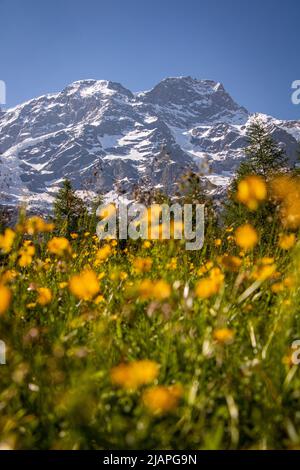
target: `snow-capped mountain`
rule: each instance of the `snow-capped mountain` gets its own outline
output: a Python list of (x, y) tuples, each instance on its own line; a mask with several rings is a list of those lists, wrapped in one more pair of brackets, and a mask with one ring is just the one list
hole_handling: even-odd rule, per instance
[[(149, 91), (133, 93), (118, 83), (102, 80), (85, 80), (74, 82), (59, 93), (42, 96), (0, 113), (0, 204), (15, 204), (23, 200), (40, 207), (48, 204), (63, 178), (71, 179), (76, 190), (107, 193), (118, 187), (128, 192), (134, 184), (141, 184), (146, 181), (153, 186), (163, 186), (170, 191), (179, 175), (189, 168), (198, 168), (207, 173), (207, 178), (216, 186), (225, 186), (244, 155), (243, 149), (246, 143), (245, 132), (252, 117), (248, 111), (234, 102), (221, 84), (210, 80), (197, 80), (190, 77), (179, 77), (164, 79)], [(295, 161), (297, 147), (300, 140), (300, 121), (280, 121), (268, 116), (260, 116), (266, 121), (273, 136), (284, 146), (291, 161)]]

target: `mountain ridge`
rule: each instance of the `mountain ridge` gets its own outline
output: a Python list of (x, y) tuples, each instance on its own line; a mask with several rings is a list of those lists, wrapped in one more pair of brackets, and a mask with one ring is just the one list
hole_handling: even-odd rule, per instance
[[(93, 193), (112, 193), (117, 185), (124, 192), (130, 193), (132, 186), (145, 183), (171, 191), (178, 176), (189, 168), (207, 173), (206, 177), (218, 190), (226, 186), (244, 155), (243, 150), (246, 144), (246, 130), (254, 116), (243, 107), (238, 105), (227, 92), (221, 83), (210, 80), (201, 80), (188, 77), (166, 77), (150, 90), (134, 93), (118, 82), (90, 79), (74, 81), (59, 92), (40, 96), (0, 113), (0, 204), (15, 205), (25, 201), (34, 208), (48, 208), (62, 180), (68, 176), (77, 190)], [(296, 153), (300, 139), (300, 121), (284, 121), (260, 114), (260, 118), (265, 122), (274, 137), (285, 149), (292, 164), (296, 161)]]

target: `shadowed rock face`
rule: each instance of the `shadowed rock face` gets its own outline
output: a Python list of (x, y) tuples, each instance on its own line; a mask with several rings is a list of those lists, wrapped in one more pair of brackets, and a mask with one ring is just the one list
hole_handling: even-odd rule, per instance
[[(29, 200), (33, 206), (43, 207), (51, 202), (51, 197), (64, 177), (71, 179), (76, 189), (97, 192), (110, 192), (117, 185), (128, 192), (133, 185), (145, 181), (153, 186), (162, 185), (171, 191), (178, 176), (189, 168), (211, 168), (207, 178), (216, 186), (224, 187), (244, 156), (243, 148), (246, 144), (245, 132), (252, 117), (244, 108), (235, 103), (221, 84), (210, 80), (197, 80), (190, 77), (166, 78), (149, 91), (134, 94), (120, 84), (103, 80), (84, 80), (72, 83), (59, 93), (39, 97), (0, 114), (0, 204), (14, 204), (23, 199)], [(297, 141), (300, 141), (300, 121), (280, 121), (267, 116), (261, 116), (276, 140), (284, 146), (292, 163), (296, 158)]]

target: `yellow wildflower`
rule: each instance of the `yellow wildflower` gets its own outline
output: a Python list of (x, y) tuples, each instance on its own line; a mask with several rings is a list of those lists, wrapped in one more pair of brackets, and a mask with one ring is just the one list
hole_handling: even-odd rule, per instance
[(208, 298), (216, 294), (219, 290), (219, 286), (215, 282), (215, 281), (209, 278), (204, 278), (206, 279), (201, 279), (196, 286), (196, 295), (201, 298)]
[(1, 274), (0, 278), (0, 282), (4, 284), (12, 282), (17, 276), (18, 273), (14, 270), (8, 270)]
[(69, 288), (72, 294), (78, 298), (84, 300), (92, 300), (99, 291), (100, 289), (98, 280), (96, 275), (94, 271), (88, 269), (88, 270), (83, 271), (79, 274), (72, 277), (69, 282)]
[(154, 282), (152, 294), (153, 297), (158, 300), (164, 300), (171, 296), (171, 290), (170, 286), (166, 281), (162, 280), (157, 280), (159, 281)]
[(199, 275), (203, 274), (207, 272), (213, 267), (213, 263), (211, 261), (207, 261), (204, 265), (199, 268), (198, 273)]
[(37, 304), (35, 303), (37, 302), (31, 302), (27, 304), (26, 307), (26, 308), (31, 309), (35, 308)]
[(160, 385), (160, 386), (152, 387), (144, 391), (142, 397), (143, 402), (146, 407), (151, 413), (155, 415), (159, 415), (167, 413), (172, 411), (177, 408), (180, 398), (182, 394), (182, 388), (176, 385), (168, 387)]
[(47, 248), (49, 252), (58, 256), (63, 256), (66, 254), (70, 254), (71, 252), (71, 248), (70, 243), (66, 238), (62, 237), (54, 237), (47, 243)]
[(68, 286), (68, 282), (63, 281), (59, 283), (59, 288), (62, 289), (66, 288)]
[(204, 299), (212, 296), (218, 293), (222, 286), (224, 278), (223, 274), (219, 268), (213, 268), (210, 272), (208, 277), (202, 279), (197, 283), (195, 291), (196, 295), (197, 296)]
[(267, 194), (267, 190), (265, 182), (262, 178), (258, 176), (253, 175), (247, 177), (238, 183), (237, 200), (247, 206), (251, 210), (257, 210), (259, 203), (266, 199)]
[(52, 299), (52, 293), (50, 289), (46, 287), (41, 287), (37, 289), (38, 294), (37, 303), (43, 306), (44, 306), (50, 303)]
[(288, 250), (294, 246), (296, 242), (296, 237), (294, 233), (290, 233), (292, 234), (282, 234), (279, 236), (279, 240), (278, 244), (280, 248), (284, 250)]
[(35, 253), (35, 248), (32, 243), (32, 242), (28, 240), (24, 242), (23, 246), (19, 251), (19, 259), (18, 263), (20, 267), (26, 267), (30, 265), (32, 263), (33, 257)]
[(295, 278), (292, 276), (288, 276), (286, 277), (285, 277), (283, 281), (283, 285), (288, 288), (291, 288), (295, 286)]
[(299, 177), (290, 177), (285, 175), (274, 178), (271, 182), (272, 193), (275, 199), (279, 201), (281, 205), (280, 208), (281, 219), (283, 224), (286, 228), (297, 229), (300, 225), (300, 193), (299, 184), (300, 180)]
[(25, 221), (24, 228), (25, 233), (28, 233), (29, 235), (33, 235), (37, 233), (48, 232), (49, 232), (53, 231), (55, 227), (53, 223), (48, 223), (44, 221), (41, 217), (37, 216), (32, 216)]
[(15, 233), (12, 229), (8, 228), (6, 230), (5, 228), (4, 234), (1, 234), (0, 237), (0, 249), (3, 254), (7, 254), (11, 251), (16, 234)]
[(153, 283), (151, 280), (147, 279), (144, 279), (139, 285), (139, 294), (141, 298), (146, 299), (150, 298), (152, 294), (153, 287)]
[(112, 383), (118, 386), (128, 389), (135, 389), (143, 385), (148, 384), (152, 382), (157, 378), (159, 370), (159, 366), (156, 362), (148, 360), (142, 360), (138, 361), (134, 361), (127, 364), (120, 364), (112, 369), (110, 373)]
[(140, 273), (147, 272), (151, 270), (153, 261), (152, 260), (150, 257), (143, 258), (141, 257), (137, 257), (137, 258), (133, 260), (133, 266), (136, 273)]
[(270, 264), (268, 265), (261, 265), (255, 266), (254, 270), (252, 275), (254, 279), (262, 281), (264, 281), (270, 278), (270, 277), (274, 277), (274, 275), (276, 271), (276, 265), (274, 264)]
[(284, 286), (282, 282), (276, 282), (278, 283), (274, 283), (271, 287), (272, 292), (277, 294), (278, 293), (282, 292), (283, 290), (284, 292)]
[(109, 244), (107, 244), (105, 245), (97, 251), (95, 265), (98, 265), (106, 260), (110, 255), (112, 250)]
[(10, 305), (12, 296), (11, 293), (10, 289), (5, 285), (1, 283), (0, 284), (0, 315), (3, 315), (8, 309)]
[(177, 268), (177, 258), (174, 257), (173, 256), (168, 264), (167, 262), (167, 266), (166, 264), (167, 269), (176, 270)]
[(105, 300), (103, 296), (104, 295), (99, 295), (95, 298), (94, 303), (97, 305)]
[(233, 341), (234, 337), (234, 331), (230, 329), (226, 328), (219, 328), (221, 329), (217, 329), (213, 332), (213, 336), (216, 341), (223, 344), (229, 344)]
[(241, 226), (236, 229), (235, 234), (235, 240), (237, 245), (243, 249), (246, 250), (252, 249), (257, 243), (258, 241), (258, 235), (255, 229), (249, 224), (245, 224)]
[(167, 299), (171, 294), (171, 288), (169, 284), (165, 281), (163, 280), (153, 281), (146, 279), (139, 284), (139, 293), (141, 298), (146, 299), (153, 298), (160, 301), (163, 300)]

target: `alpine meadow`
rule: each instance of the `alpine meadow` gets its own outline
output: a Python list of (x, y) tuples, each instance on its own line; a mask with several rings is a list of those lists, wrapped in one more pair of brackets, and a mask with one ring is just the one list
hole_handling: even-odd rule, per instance
[[(283, 153), (259, 121), (254, 120), (248, 131), (247, 157), (232, 183), (223, 207), (218, 207), (193, 184), (197, 175), (184, 175), (175, 200), (205, 203), (205, 243), (201, 250), (187, 251), (184, 240), (99, 240), (95, 233), (98, 218), (93, 207), (86, 207), (67, 180), (55, 198), (53, 217), (46, 221), (38, 215), (27, 216), (23, 207), (14, 226), (3, 226), (1, 238), (0, 311), (1, 338), (6, 347), (6, 365), (1, 366), (1, 448), (45, 449), (294, 449), (300, 446), (299, 407), (299, 333), (300, 257), (298, 234), (300, 223), (300, 187), (297, 169), (288, 169)], [(171, 198), (160, 191), (139, 192), (140, 199), (160, 203)]]
[(299, 0), (183, 0), (50, 0), (0, 0), (0, 282), (0, 468), (20, 467), (89, 468), (116, 466), (135, 469), (145, 466), (199, 465), (204, 470), (212, 465), (249, 470), (260, 464), (296, 468), (300, 443), (300, 85)]

